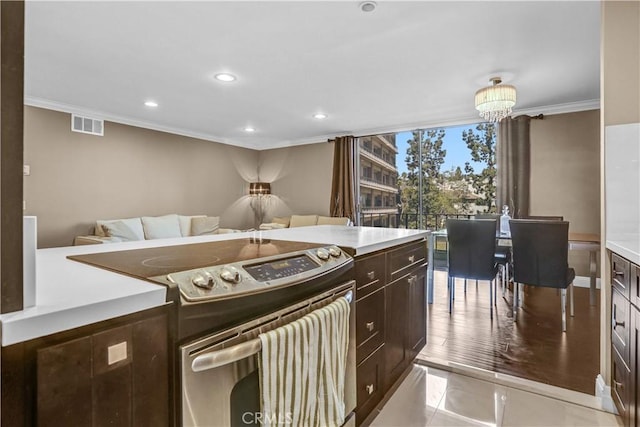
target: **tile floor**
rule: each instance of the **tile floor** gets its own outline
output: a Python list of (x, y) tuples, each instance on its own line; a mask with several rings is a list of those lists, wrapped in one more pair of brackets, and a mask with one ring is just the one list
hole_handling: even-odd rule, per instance
[(419, 365), (414, 365), (411, 371), (371, 424), (372, 427), (411, 426), (601, 426), (622, 426), (620, 419), (613, 414), (560, 400), (456, 373)]

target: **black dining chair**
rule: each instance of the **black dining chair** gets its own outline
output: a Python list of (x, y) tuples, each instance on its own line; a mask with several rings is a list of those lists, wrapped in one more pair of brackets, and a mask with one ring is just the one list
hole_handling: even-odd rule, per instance
[(519, 303), (519, 293), (518, 289), (520, 284), (561, 289), (562, 327), (562, 332), (566, 331), (566, 291), (569, 287), (570, 295), (570, 315), (574, 316), (573, 283), (576, 271), (568, 266), (568, 236), (569, 222), (561, 221), (537, 220), (510, 220), (510, 227), (512, 242), (513, 262), (514, 296), (513, 305), (514, 321), (517, 321), (517, 310)]
[[(501, 279), (502, 295), (505, 296), (506, 288), (509, 281), (509, 265), (511, 261), (511, 255), (510, 248), (508, 247), (496, 245), (495, 261), (498, 265)], [(496, 220), (496, 236), (500, 235), (500, 214), (476, 214), (473, 219), (492, 219)]]
[(536, 216), (526, 216), (519, 219), (538, 220), (558, 221), (562, 221), (564, 220), (563, 216), (542, 216), (538, 215)]
[(493, 295), (495, 291), (495, 280), (498, 270), (495, 260), (496, 244), (496, 227), (495, 220), (453, 219), (447, 219), (446, 224), (448, 244), (448, 278), (449, 300), (449, 310), (451, 314), (455, 291), (455, 278), (482, 280), (489, 280), (490, 315), (493, 319), (493, 307), (496, 303)]

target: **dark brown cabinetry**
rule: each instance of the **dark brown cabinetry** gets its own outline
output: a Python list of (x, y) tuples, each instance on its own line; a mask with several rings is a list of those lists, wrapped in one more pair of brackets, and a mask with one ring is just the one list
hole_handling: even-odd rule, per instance
[(638, 402), (640, 398), (640, 304), (640, 267), (614, 253), (611, 256), (611, 286), (612, 290), (611, 309), (611, 395), (625, 426), (636, 426), (640, 424), (637, 412)]
[(360, 258), (356, 257), (356, 287), (357, 299), (356, 303), (357, 379), (357, 398), (356, 421), (358, 425), (362, 423), (411, 363), (418, 353), (426, 343), (426, 292), (425, 286), (426, 268), (426, 241), (420, 241), (403, 245), (381, 252)]
[[(168, 344), (168, 315), (166, 306), (66, 332), (3, 348), (3, 354), (21, 354), (9, 364), (3, 363), (2, 380), (10, 379), (15, 390), (26, 390), (15, 407), (2, 407), (3, 421), (11, 425), (59, 426), (63, 425), (86, 426), (139, 426), (143, 425), (164, 426), (170, 424), (169, 385), (170, 354)], [(24, 372), (21, 379), (22, 384), (15, 383), (16, 374)], [(11, 422), (21, 420), (17, 425)]]

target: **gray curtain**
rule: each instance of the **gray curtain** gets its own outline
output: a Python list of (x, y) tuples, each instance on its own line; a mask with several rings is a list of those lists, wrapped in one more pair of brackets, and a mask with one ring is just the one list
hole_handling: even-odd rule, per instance
[(349, 217), (353, 223), (358, 224), (356, 221), (356, 210), (355, 195), (356, 149), (357, 139), (352, 136), (337, 137), (334, 141), (334, 151), (333, 172), (330, 205), (330, 214), (335, 217)]
[(530, 127), (531, 117), (524, 115), (514, 118), (506, 118), (500, 121), (497, 146), (497, 181), (496, 185), (497, 211), (501, 212), (503, 205), (509, 206), (511, 218), (521, 218), (529, 215), (530, 190)]

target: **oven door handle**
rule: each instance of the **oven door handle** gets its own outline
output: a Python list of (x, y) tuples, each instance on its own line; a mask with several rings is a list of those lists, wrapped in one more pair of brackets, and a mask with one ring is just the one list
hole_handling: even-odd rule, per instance
[(199, 372), (227, 365), (251, 356), (259, 352), (261, 348), (261, 340), (257, 338), (244, 343), (238, 344), (228, 348), (213, 351), (199, 355), (192, 361), (191, 367), (194, 372)]
[[(238, 361), (258, 353), (261, 349), (261, 342), (259, 338), (255, 338), (246, 342), (227, 348), (213, 351), (199, 355), (192, 361), (191, 367), (193, 372), (199, 372), (227, 365)], [(353, 291), (350, 290), (343, 296), (350, 304), (353, 300)]]

